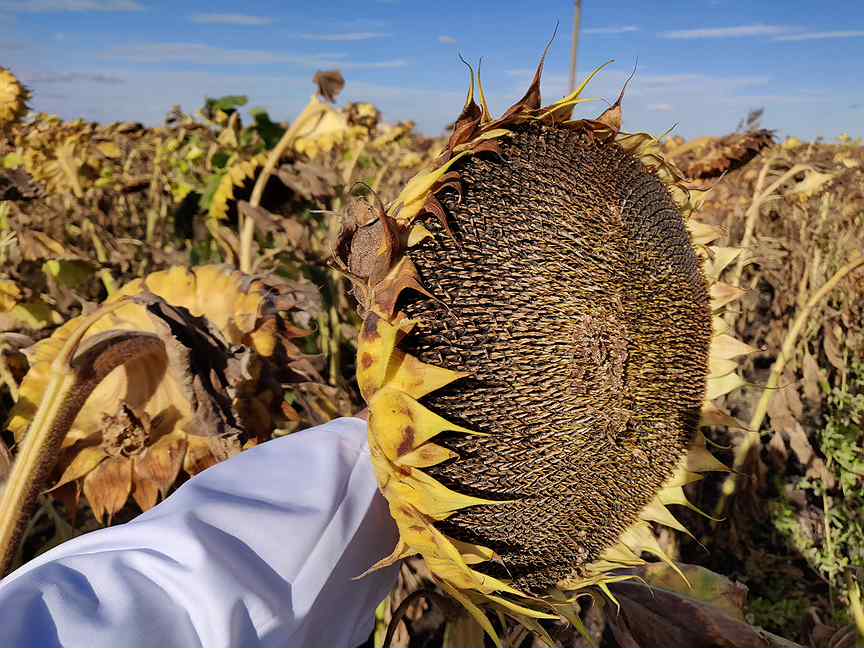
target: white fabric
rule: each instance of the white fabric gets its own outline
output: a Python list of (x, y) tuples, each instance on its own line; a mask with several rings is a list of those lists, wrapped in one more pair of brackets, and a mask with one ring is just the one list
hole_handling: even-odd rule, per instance
[(343, 418), (251, 449), (196, 476), (160, 504), (129, 523), (89, 533), (61, 545), (31, 561), (0, 582), (0, 645), (4, 648), (68, 647), (81, 648), (263, 647), (352, 648), (365, 642), (373, 628), (375, 607), (389, 592), (395, 580), (396, 568), (378, 571), (358, 580), (351, 580), (393, 550), (397, 539), (395, 526), (377, 489), (366, 442), (366, 424), (358, 418)]

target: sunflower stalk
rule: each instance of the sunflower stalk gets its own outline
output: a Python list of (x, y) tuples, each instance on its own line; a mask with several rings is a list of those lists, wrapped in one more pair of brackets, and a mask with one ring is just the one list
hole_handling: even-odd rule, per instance
[[(294, 121), (268, 156), (264, 166), (261, 170), (254, 186), (249, 202), (252, 207), (259, 207), (262, 199), (264, 190), (269, 179), (284, 154), (301, 135), (305, 134), (301, 131), (307, 127), (310, 132), (315, 126), (313, 122), (321, 119), (328, 109), (327, 105), (314, 98)], [(254, 218), (242, 218), (239, 227), (241, 232), (240, 241), (240, 270), (247, 273), (251, 271), (252, 265), (252, 246), (254, 238), (255, 228)]]
[(152, 336), (127, 337), (112, 344), (96, 347), (78, 357), (79, 348), (87, 330), (100, 319), (126, 305), (129, 300), (120, 300), (102, 307), (84, 320), (79, 328), (72, 334), (51, 366), (52, 375), (0, 496), (0, 576), (5, 575), (13, 561), (26, 524), (42, 490), (43, 484), (53, 469), (62, 443), (74, 420), (90, 393), (111, 370), (137, 356), (151, 353), (154, 342), (161, 345), (160, 341)]
[(831, 292), (844, 278), (864, 264), (864, 255), (858, 255), (843, 266), (813, 294), (796, 316), (785, 337), (779, 354), (772, 365), (768, 379), (750, 421), (747, 433), (740, 445), (736, 448), (733, 467), (735, 471), (727, 477), (723, 484), (721, 496), (715, 508), (715, 518), (723, 515), (728, 499), (735, 494), (737, 479), (741, 478), (738, 473), (745, 465), (759, 442), (761, 427), (768, 410), (771, 400), (779, 387), (780, 379), (788, 362), (793, 358), (799, 337), (807, 322), (811, 313)]

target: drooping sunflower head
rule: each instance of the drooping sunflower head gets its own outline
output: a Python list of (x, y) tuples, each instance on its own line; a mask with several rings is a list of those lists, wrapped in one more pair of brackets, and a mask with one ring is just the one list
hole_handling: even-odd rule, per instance
[(650, 136), (620, 131), (620, 100), (596, 120), (572, 120), (571, 113), (584, 87), (550, 107), (541, 107), (539, 89), (542, 62), (528, 93), (499, 119), (491, 118), (480, 88), (481, 106), (473, 102), (473, 88), (446, 148), (431, 169), (420, 172), (386, 210), (355, 203), (337, 248), (343, 269), (350, 275), (364, 320), (358, 343), (358, 382), (370, 408), (370, 447), (378, 480), (400, 530), (399, 546), (380, 566), (419, 553), (443, 588), (460, 601), (494, 637), (494, 631), (477, 606), (496, 609), (538, 629), (535, 619), (556, 611), (563, 594), (614, 581), (615, 567), (640, 564), (643, 551), (668, 560), (654, 539), (650, 521), (682, 529), (665, 504), (687, 504), (680, 487), (705, 470), (722, 468), (706, 453), (698, 428), (706, 390), (712, 339), (712, 300), (702, 258), (685, 222), (697, 198)]
[(301, 334), (280, 315), (277, 290), (258, 279), (225, 266), (211, 265), (192, 268), (174, 267), (129, 282), (108, 299), (107, 306), (115, 309), (92, 323), (85, 315), (71, 319), (32, 349), (29, 368), (7, 426), (21, 443), (29, 434), (56, 370), (54, 363), (71, 338), (83, 333), (81, 344), (95, 347), (133, 335), (150, 343), (149, 349), (112, 370), (87, 390), (58, 450), (57, 469), (48, 485), (52, 490), (74, 482), (83, 492), (98, 519), (117, 513), (131, 496), (144, 511), (167, 493), (182, 472), (191, 475), (268, 437), (294, 413), (282, 407), (282, 377), (278, 368), (291, 362), (291, 338)]
[(15, 122), (28, 112), (27, 103), (31, 94), (9, 70), (0, 66), (0, 130)]

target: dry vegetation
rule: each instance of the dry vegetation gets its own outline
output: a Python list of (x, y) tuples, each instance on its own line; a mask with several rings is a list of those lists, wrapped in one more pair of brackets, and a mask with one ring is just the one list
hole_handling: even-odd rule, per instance
[[(220, 273), (199, 267), (227, 263), (259, 278), (255, 286), (232, 284), (231, 290), (267, 303), (271, 316), (247, 321), (233, 304), (220, 316), (153, 284), (131, 326), (176, 327), (232, 354), (216, 379), (188, 397), (200, 428), (172, 428), (149, 395), (118, 405), (102, 435), (83, 428), (62, 443), (27, 527), (14, 565), (82, 532), (131, 519), (199, 470), (248, 446), (355, 411), (360, 405), (353, 364), (357, 323), (346, 280), (328, 264), (342, 206), (353, 191), (372, 191), (386, 204), (443, 142), (418, 135), (410, 123), (386, 125), (370, 103), (336, 109), (328, 102), (342, 87), (341, 75), (318, 75), (318, 97), (293, 124), (275, 123), (261, 110), (245, 125), (238, 112), (243, 96), (209, 100), (195, 116), (174, 109), (158, 129), (131, 123), (99, 125), (38, 114), (0, 126), (0, 415), (9, 424), (0, 441), (0, 476), (5, 471), (30, 420), (22, 401), (39, 390), (30, 383), (41, 357), (38, 342), (107, 299), (117, 299), (128, 282), (176, 265), (196, 267), (197, 290), (214, 290)], [(730, 430), (707, 435), (719, 446), (717, 455), (738, 472), (709, 478), (693, 488), (692, 499), (721, 522), (684, 512), (685, 524), (701, 542), (660, 532), (661, 544), (685, 563), (694, 590), (683, 589), (657, 564), (642, 571), (658, 594), (647, 598), (633, 585), (619, 585), (622, 614), (600, 614), (598, 606), (582, 611), (587, 628), (607, 646), (652, 646), (670, 637), (690, 641), (724, 631), (726, 617), (773, 634), (725, 635), (729, 646), (802, 644), (825, 648), (856, 646), (864, 549), (864, 153), (857, 141), (776, 143), (751, 120), (735, 136), (664, 142), (667, 153), (687, 175), (714, 185), (697, 219), (722, 228), (726, 246), (742, 246), (746, 252), (726, 270), (725, 281), (741, 288), (744, 297), (723, 323), (758, 351), (747, 359), (742, 387), (726, 397), (725, 411), (736, 420)], [(447, 610), (417, 599), (397, 627), (393, 645), (440, 645)], [(421, 563), (406, 562), (397, 592), (379, 609), (378, 646), (397, 603), (427, 582)], [(168, 364), (182, 356), (186, 373), (201, 373), (200, 341), (167, 353)], [(576, 632), (551, 628), (562, 645), (588, 645)], [(512, 646), (532, 644), (516, 631), (506, 637)]]

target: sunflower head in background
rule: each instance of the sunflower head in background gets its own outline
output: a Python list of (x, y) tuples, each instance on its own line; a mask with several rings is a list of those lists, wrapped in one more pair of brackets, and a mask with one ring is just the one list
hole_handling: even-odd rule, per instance
[(27, 102), (30, 98), (30, 92), (20, 82), (10, 70), (0, 66), (0, 130), (16, 122), (28, 112)]
[(370, 412), (369, 441), (378, 482), (401, 534), (397, 547), (377, 568), (419, 553), (435, 580), (498, 642), (487, 613), (509, 616), (544, 637), (538, 618), (570, 618), (574, 598), (627, 577), (614, 570), (641, 565), (645, 553), (673, 564), (653, 536), (653, 522), (686, 532), (667, 506), (689, 505), (681, 487), (712, 470), (725, 470), (706, 450), (699, 422), (722, 423), (724, 416), (710, 401), (741, 385), (734, 358), (751, 350), (722, 331), (721, 309), (740, 294), (716, 279), (739, 251), (709, 245), (720, 233), (690, 218), (702, 197), (663, 156), (659, 142), (647, 134), (628, 134), (621, 130), (621, 98), (595, 120), (571, 118), (593, 73), (574, 93), (545, 108), (540, 101), (541, 62), (526, 95), (497, 119), (490, 114), (481, 85), (475, 102), (473, 72), (467, 102), (442, 153), (387, 206), (361, 201), (352, 204), (336, 248), (337, 263), (351, 279), (363, 321), (358, 340), (357, 378)]
[(190, 268), (174, 267), (129, 282), (108, 299), (104, 308), (114, 308), (92, 324), (85, 314), (70, 320), (30, 350), (30, 364), (8, 424), (17, 442), (24, 442), (57, 369), (53, 363), (70, 340), (86, 328), (80, 344), (88, 348), (106, 347), (103, 355), (110, 355), (111, 346), (134, 340), (152, 341), (149, 350), (115, 368), (85, 393), (61, 443), (55, 471), (48, 483), (51, 491), (74, 483), (76, 493), (83, 493), (98, 520), (113, 517), (131, 497), (143, 511), (152, 507), (185, 475), (193, 475), (222, 460), (271, 437), (276, 429), (291, 430), (300, 423), (300, 415), (283, 401), (286, 373), (303, 358), (291, 340), (306, 333), (291, 324), (282, 309), (288, 310), (276, 287), (220, 264)]

